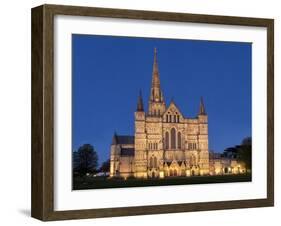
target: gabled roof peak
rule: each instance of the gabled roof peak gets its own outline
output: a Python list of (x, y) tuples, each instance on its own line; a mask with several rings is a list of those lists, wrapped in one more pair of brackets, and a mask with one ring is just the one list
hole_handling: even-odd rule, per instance
[(176, 104), (174, 100), (175, 99), (172, 99), (169, 105), (166, 109), (165, 113), (163, 114), (166, 114), (168, 112), (177, 112), (179, 115), (183, 116), (179, 108)]

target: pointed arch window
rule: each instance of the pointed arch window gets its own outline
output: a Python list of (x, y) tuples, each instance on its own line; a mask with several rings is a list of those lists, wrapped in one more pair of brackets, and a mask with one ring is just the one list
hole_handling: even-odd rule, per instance
[(181, 149), (182, 144), (180, 143), (182, 143), (181, 140), (181, 134), (179, 131), (178, 133), (177, 137), (178, 135), (177, 139), (178, 149)]
[(196, 143), (193, 144), (193, 149), (195, 150), (197, 147)]
[(157, 158), (155, 156), (153, 159), (153, 167), (156, 168), (157, 168)]
[(171, 149), (176, 149), (176, 132), (175, 128), (172, 128), (171, 131)]
[(157, 158), (155, 156), (151, 156), (149, 160), (149, 167), (152, 168), (157, 168)]
[(168, 122), (168, 117), (170, 116), (166, 115), (166, 122)]
[(169, 134), (167, 131), (165, 134), (165, 149), (169, 149)]
[(174, 115), (174, 120), (172, 121), (177, 122), (177, 115)]

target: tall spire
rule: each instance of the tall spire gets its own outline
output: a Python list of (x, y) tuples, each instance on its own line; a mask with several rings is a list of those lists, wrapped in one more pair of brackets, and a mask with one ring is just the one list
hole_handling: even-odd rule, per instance
[(160, 79), (158, 65), (157, 54), (157, 50), (158, 49), (154, 48), (154, 58), (153, 67), (152, 80), (151, 93), (150, 97), (150, 101), (160, 102), (163, 101), (163, 95), (160, 86)]
[(160, 85), (160, 80), (157, 55), (157, 50), (158, 49), (154, 48), (154, 58), (153, 65), (152, 80), (150, 97), (149, 102), (149, 115), (156, 116), (160, 116), (164, 113), (165, 109), (165, 104), (163, 94)]
[(157, 50), (158, 49), (154, 48), (154, 57), (153, 70), (152, 83), (152, 87), (159, 88), (160, 88), (160, 83), (159, 72), (158, 65), (157, 54)]
[(140, 90), (137, 104), (137, 111), (138, 111), (141, 112), (139, 111), (143, 112), (144, 110), (143, 102), (141, 90)]
[(206, 115), (205, 106), (204, 107), (203, 97), (201, 97), (200, 100), (200, 105), (199, 114), (202, 115)]

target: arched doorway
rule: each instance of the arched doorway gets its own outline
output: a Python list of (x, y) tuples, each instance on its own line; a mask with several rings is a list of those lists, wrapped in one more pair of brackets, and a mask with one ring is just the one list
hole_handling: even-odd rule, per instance
[(195, 171), (193, 169), (191, 172), (191, 176), (195, 176)]
[(226, 173), (228, 173), (228, 168), (226, 166), (224, 169), (224, 173), (228, 174)]
[(170, 169), (170, 175), (168, 176), (173, 176), (173, 171), (174, 170)]
[(184, 169), (181, 169), (181, 176), (185, 176), (185, 174), (186, 174)]

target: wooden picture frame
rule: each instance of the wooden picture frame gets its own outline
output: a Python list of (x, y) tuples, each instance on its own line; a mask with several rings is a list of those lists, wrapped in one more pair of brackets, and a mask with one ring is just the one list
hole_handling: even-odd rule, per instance
[[(250, 18), (238, 17), (175, 13), (143, 11), (116, 9), (53, 5), (43, 5), (32, 9), (32, 117), (32, 190), (31, 213), (32, 217), (45, 221), (56, 220), (91, 218), (121, 216), (183, 212), (242, 208), (274, 206), (274, 23), (273, 19)], [(62, 15), (115, 18), (138, 19), (143, 20), (166, 21), (200, 23), (226, 25), (233, 25), (263, 27), (267, 29), (267, 198), (263, 199), (255, 199), (232, 201), (225, 201), (193, 203), (184, 203), (164, 205), (145, 206), (114, 208), (88, 209), (81, 209), (65, 211), (54, 211), (54, 154), (53, 150), (54, 142), (53, 136), (54, 132), (54, 61), (54, 15)]]

